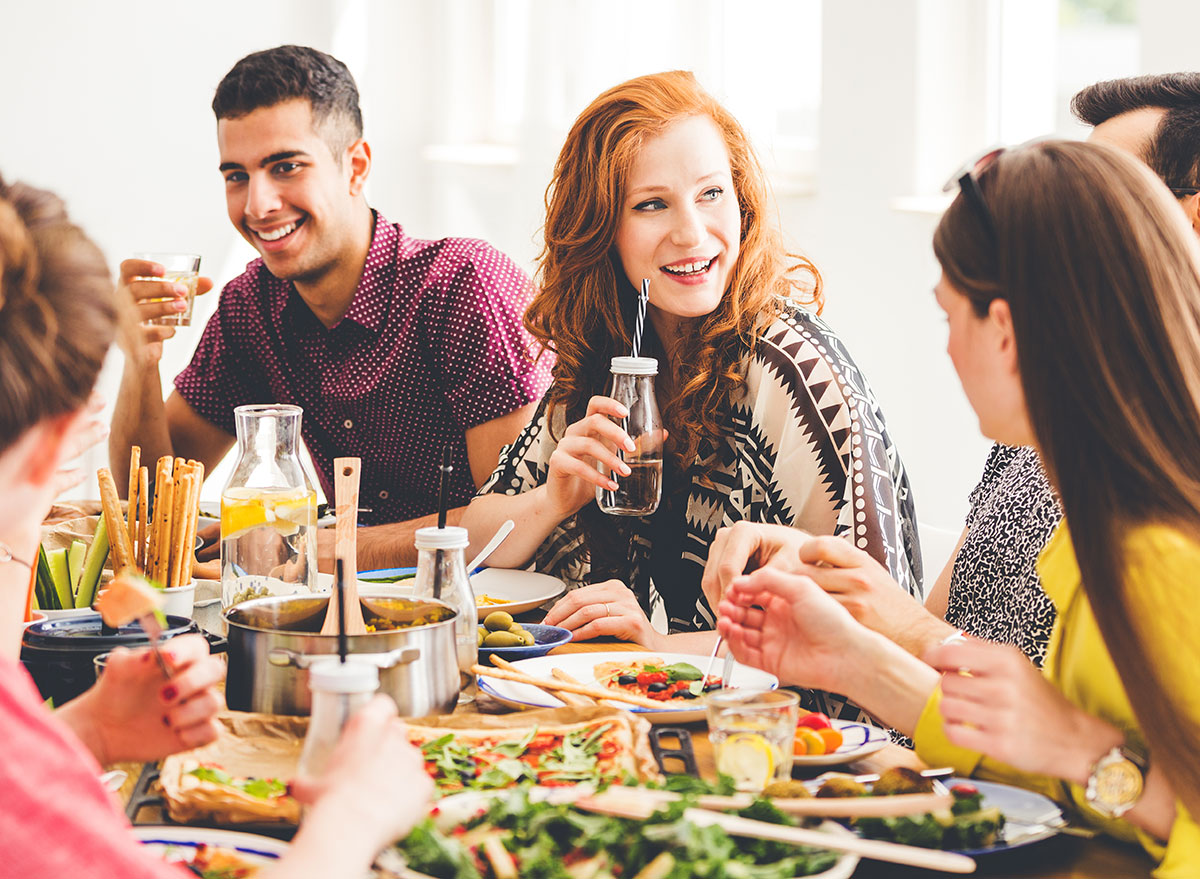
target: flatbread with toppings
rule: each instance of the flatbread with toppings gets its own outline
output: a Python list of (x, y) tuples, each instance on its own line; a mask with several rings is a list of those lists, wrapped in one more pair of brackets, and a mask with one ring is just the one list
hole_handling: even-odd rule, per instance
[(535, 711), (509, 717), (457, 717), (452, 715), (408, 721), (409, 739), (424, 752), (427, 770), (441, 793), (506, 788), (529, 782), (547, 786), (623, 781), (628, 778), (658, 778), (658, 772), (647, 742), (648, 722), (625, 711), (601, 706)]
[(307, 718), (291, 717), (235, 712), (228, 712), (220, 717), (222, 728), (217, 740), (199, 749), (169, 756), (163, 762), (159, 777), (170, 818), (181, 823), (212, 823), (225, 825), (266, 824), (297, 824), (300, 816), (299, 804), (286, 793), (287, 784), (295, 774), (307, 726)]

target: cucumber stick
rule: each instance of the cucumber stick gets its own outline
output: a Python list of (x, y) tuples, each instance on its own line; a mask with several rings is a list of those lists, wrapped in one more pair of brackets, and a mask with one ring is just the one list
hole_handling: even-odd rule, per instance
[(44, 548), (39, 545), (36, 580), (35, 581), (35, 599), (39, 609), (57, 609), (57, 596), (54, 590), (48, 562)]
[(68, 550), (67, 558), (70, 581), (73, 592), (77, 593), (87, 550), (87, 544), (80, 540), (74, 540)]
[(71, 587), (67, 559), (68, 551), (66, 547), (52, 550), (46, 554), (54, 589), (56, 594), (59, 608), (68, 608), (73, 606), (74, 599)]
[(73, 606), (77, 608), (89, 608), (94, 600), (101, 573), (108, 556), (110, 547), (105, 518), (102, 514), (99, 519), (93, 541), (86, 555), (75, 596)]

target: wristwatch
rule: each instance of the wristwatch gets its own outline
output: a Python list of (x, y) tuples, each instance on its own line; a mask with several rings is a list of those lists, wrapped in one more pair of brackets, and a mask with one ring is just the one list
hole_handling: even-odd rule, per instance
[(1128, 743), (1113, 748), (1098, 759), (1092, 767), (1087, 781), (1085, 795), (1090, 806), (1107, 817), (1120, 818), (1135, 805), (1143, 792), (1149, 762), (1144, 752)]

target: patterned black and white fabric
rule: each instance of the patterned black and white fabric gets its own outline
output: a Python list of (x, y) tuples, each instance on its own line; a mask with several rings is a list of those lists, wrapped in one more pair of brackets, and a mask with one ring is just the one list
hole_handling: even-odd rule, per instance
[[(748, 367), (745, 393), (728, 408), (725, 449), (700, 448), (699, 459), (716, 451), (719, 463), (710, 474), (710, 487), (691, 477), (673, 506), (664, 492), (664, 508), (648, 519), (611, 518), (612, 529), (630, 549), (622, 571), (593, 570), (589, 554), (570, 520), (555, 530), (534, 555), (534, 569), (561, 578), (571, 588), (617, 576), (633, 589), (648, 617), (662, 604), (672, 633), (714, 629), (715, 617), (699, 587), (709, 548), (718, 529), (743, 520), (794, 526), (816, 534), (834, 534), (845, 537), (883, 563), (904, 590), (920, 598), (922, 575), (913, 499), (904, 467), (889, 437), (873, 393), (839, 338), (816, 315), (792, 307), (763, 333)], [(544, 402), (530, 423), (502, 455), (498, 467), (481, 492), (519, 494), (546, 482), (550, 455), (567, 426), (561, 408), (555, 414), (554, 431), (549, 430)], [(818, 693), (811, 709), (857, 718), (858, 708)], [(670, 526), (673, 509), (680, 526)]]
[(1037, 559), (1063, 515), (1056, 493), (1049, 482), (1036, 450), (1030, 447), (1011, 447), (996, 443), (989, 454), (981, 480), (970, 496), (971, 507), (966, 524), (966, 536), (954, 563), (949, 586), (946, 622), (980, 638), (1018, 646), (1040, 669), (1056, 615), (1055, 606), (1042, 589), (1036, 566)]

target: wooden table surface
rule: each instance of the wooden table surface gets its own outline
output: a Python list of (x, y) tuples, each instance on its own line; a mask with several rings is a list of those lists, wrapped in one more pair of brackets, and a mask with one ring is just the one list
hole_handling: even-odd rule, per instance
[[(1090, 839), (1061, 835), (1042, 842), (980, 859), (975, 875), (983, 877), (1036, 877), (1040, 879), (1139, 879), (1150, 876), (1153, 864), (1140, 848), (1123, 844), (1103, 836)], [(890, 744), (879, 751), (849, 766), (856, 773), (875, 772), (898, 765), (927, 768), (912, 751)], [(933, 871), (867, 861), (862, 861), (854, 875), (858, 879), (923, 879), (946, 874)], [(683, 725), (691, 732), (693, 747), (701, 774), (710, 780), (715, 779), (715, 765), (705, 722)], [(606, 651), (642, 651), (643, 647), (627, 642), (598, 640), (564, 645), (552, 653), (580, 653)], [(494, 712), (506, 709), (483, 695), (474, 706), (460, 707), (459, 712)], [(135, 765), (121, 765), (130, 775), (120, 793), (123, 801), (128, 801), (141, 768)]]

